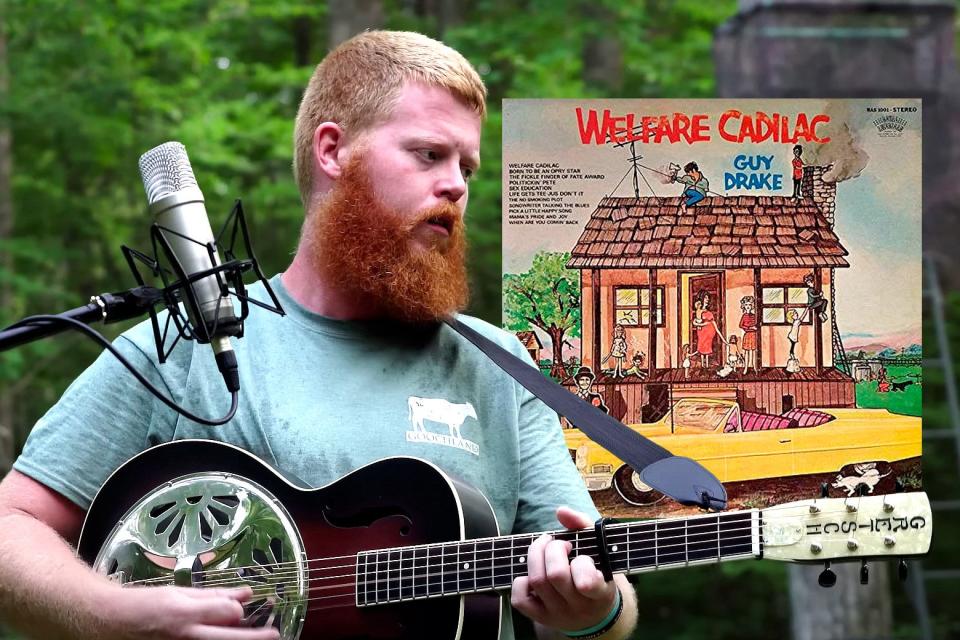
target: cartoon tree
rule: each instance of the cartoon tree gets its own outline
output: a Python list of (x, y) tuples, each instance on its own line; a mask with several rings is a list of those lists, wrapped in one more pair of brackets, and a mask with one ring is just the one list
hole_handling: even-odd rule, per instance
[(532, 325), (547, 333), (552, 343), (552, 359), (551, 376), (561, 381), (566, 375), (563, 365), (562, 349), (565, 337), (579, 337), (581, 318), (579, 273), (564, 267), (570, 257), (570, 253), (548, 252), (539, 252), (534, 256), (532, 266), (528, 271), (518, 274), (505, 274), (503, 278), (505, 323), (507, 329), (514, 331), (530, 330)]

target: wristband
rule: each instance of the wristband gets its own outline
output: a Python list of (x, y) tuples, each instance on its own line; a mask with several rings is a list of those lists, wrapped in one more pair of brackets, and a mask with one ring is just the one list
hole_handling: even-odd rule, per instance
[(623, 608), (623, 600), (619, 589), (617, 587), (615, 603), (611, 610), (604, 619), (595, 625), (588, 628), (577, 631), (561, 631), (565, 636), (579, 640), (588, 640), (599, 637), (607, 632), (612, 628), (619, 618)]

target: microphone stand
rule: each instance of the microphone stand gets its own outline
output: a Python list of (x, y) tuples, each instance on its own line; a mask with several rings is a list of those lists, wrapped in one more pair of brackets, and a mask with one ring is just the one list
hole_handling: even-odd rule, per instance
[[(88, 324), (102, 321), (106, 324), (132, 319), (142, 316), (164, 299), (164, 291), (150, 286), (139, 286), (123, 292), (108, 293), (92, 296), (89, 304), (71, 309), (55, 316)], [(14, 324), (0, 332), (0, 352), (8, 350), (70, 329), (70, 324), (66, 322), (45, 321), (37, 319), (26, 324), (22, 321)]]
[[(225, 369), (218, 358), (218, 365), (231, 395), (231, 408), (222, 419), (212, 420), (197, 416), (182, 408), (155, 387), (105, 338), (87, 325), (101, 321), (107, 324), (136, 318), (149, 314), (159, 362), (163, 364), (181, 339), (194, 340), (202, 344), (208, 343), (220, 331), (242, 338), (242, 322), (248, 317), (250, 304), (280, 315), (285, 315), (278, 299), (265, 277), (253, 252), (241, 202), (236, 200), (232, 211), (214, 242), (208, 245), (200, 242), (210, 252), (212, 268), (196, 273), (187, 274), (156, 222), (151, 228), (153, 256), (122, 246), (122, 252), (139, 286), (126, 291), (92, 296), (88, 304), (54, 315), (40, 315), (28, 317), (0, 331), (0, 352), (71, 329), (85, 333), (114, 355), (144, 387), (170, 408), (189, 419), (204, 425), (215, 426), (224, 424), (232, 418), (238, 406), (239, 379), (235, 364)], [(194, 327), (180, 305), (185, 305), (193, 311), (195, 318), (200, 318), (200, 304), (192, 285), (197, 281), (210, 275), (216, 278), (223, 296), (232, 295), (240, 302), (240, 315), (229, 325), (220, 323), (219, 311), (211, 329), (203, 321)], [(263, 302), (247, 295), (243, 274), (251, 270), (255, 273), (272, 303)], [(225, 249), (226, 263), (216, 264), (216, 247), (224, 239), (230, 240)], [(163, 288), (148, 285), (137, 263), (147, 267), (147, 276), (162, 281)], [(166, 325), (161, 333), (157, 309), (159, 303), (166, 309)], [(168, 349), (164, 348), (171, 325), (175, 328), (176, 337)], [(169, 261), (173, 271), (161, 265), (161, 254)]]

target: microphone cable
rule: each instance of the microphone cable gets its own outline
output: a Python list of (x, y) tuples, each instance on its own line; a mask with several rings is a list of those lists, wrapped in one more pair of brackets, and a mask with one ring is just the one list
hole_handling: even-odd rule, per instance
[(223, 418), (212, 420), (198, 416), (181, 407), (174, 401), (167, 397), (139, 372), (113, 344), (102, 335), (81, 321), (56, 315), (34, 315), (26, 318), (6, 328), (11, 329), (29, 325), (40, 326), (52, 323), (66, 323), (70, 328), (80, 331), (106, 349), (123, 364), (143, 386), (168, 407), (185, 418), (206, 426), (222, 426), (233, 418), (237, 410), (239, 399), (237, 390), (231, 390), (231, 406), (228, 412)]

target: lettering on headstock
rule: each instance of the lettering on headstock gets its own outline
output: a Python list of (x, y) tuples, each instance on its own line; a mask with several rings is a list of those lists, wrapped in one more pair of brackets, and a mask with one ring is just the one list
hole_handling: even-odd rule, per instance
[(911, 518), (905, 517), (884, 517), (872, 518), (867, 522), (858, 523), (854, 521), (834, 521), (806, 524), (806, 535), (823, 535), (835, 533), (849, 533), (865, 529), (871, 532), (885, 532), (894, 533), (909, 530), (918, 530), (926, 527), (928, 521), (922, 516), (915, 516)]

